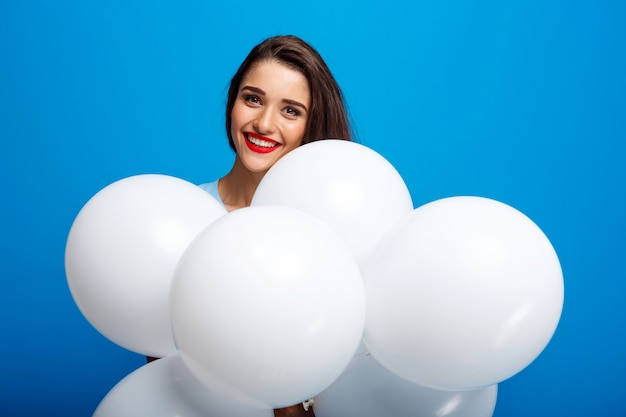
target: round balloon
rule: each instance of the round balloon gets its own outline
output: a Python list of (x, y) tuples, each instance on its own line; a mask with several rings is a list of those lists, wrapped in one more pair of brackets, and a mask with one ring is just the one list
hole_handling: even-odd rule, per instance
[(229, 213), (204, 230), (185, 252), (178, 266), (172, 288), (172, 325), (181, 356), (192, 372), (212, 390), (251, 404), (280, 408), (307, 400), (331, 384), (349, 363), (361, 339), (365, 317), (365, 299), (362, 278), (357, 263), (343, 241), (326, 225), (309, 215), (287, 207), (264, 206), (243, 208)]
[(176, 351), (172, 335), (169, 312), (169, 290), (176, 265), (188, 245), (198, 233), (227, 211), (213, 197), (195, 185), (181, 179), (163, 175), (147, 174), (125, 178), (107, 186), (90, 199), (80, 211), (72, 224), (66, 244), (65, 265), (67, 280), (72, 296), (83, 315), (102, 334), (117, 344), (135, 352), (152, 356), (168, 356)]
[(418, 208), (389, 231), (363, 270), (368, 306), (364, 342), (371, 352), (386, 368), (419, 385), (456, 390), (473, 389), (495, 384), (519, 372), (537, 357), (551, 339), (560, 318), (564, 294), (563, 277), (555, 250), (541, 229), (521, 212), (501, 202), (481, 197), (453, 197), (435, 201)]
[(341, 376), (331, 386), (315, 397), (314, 408), (316, 417), (379, 417), (383, 416), (402, 417), (491, 417), (494, 413), (497, 396), (497, 384), (477, 390), (455, 391), (437, 390), (412, 383), (400, 377), (383, 367), (370, 354), (364, 354), (355, 357)]
[(283, 157), (267, 172), (254, 194), (252, 205), (282, 205), (292, 207), (311, 214), (329, 225), (344, 239), (352, 251), (358, 263), (362, 264), (369, 255), (378, 241), (394, 222), (413, 210), (412, 200), (405, 183), (394, 167), (378, 153), (360, 144), (343, 140), (321, 140), (301, 146)]
[(222, 396), (209, 390), (203, 385), (199, 383), (186, 367), (178, 355), (173, 355), (145, 365), (127, 376), (114, 386), (99, 404), (92, 417), (201, 417), (211, 416), (228, 417), (273, 417), (273, 410), (267, 408), (254, 408)]

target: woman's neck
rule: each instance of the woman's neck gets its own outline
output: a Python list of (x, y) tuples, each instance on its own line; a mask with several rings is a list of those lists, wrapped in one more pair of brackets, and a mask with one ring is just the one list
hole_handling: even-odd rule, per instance
[(254, 194), (258, 185), (266, 172), (252, 172), (245, 168), (237, 156), (232, 168), (229, 173), (219, 180), (218, 185), (218, 192), (227, 210), (232, 211), (241, 208), (250, 206)]

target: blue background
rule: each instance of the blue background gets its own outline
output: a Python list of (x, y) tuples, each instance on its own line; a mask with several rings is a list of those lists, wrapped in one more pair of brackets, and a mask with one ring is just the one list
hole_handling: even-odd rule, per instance
[(89, 325), (74, 304), (66, 285), (63, 261), (65, 241), (73, 219), (87, 200), (106, 185), (135, 173), (165, 173), (197, 183), (223, 176), (233, 161), (223, 130), (225, 91), (230, 77), (251, 47), (269, 35), (293, 33), (311, 42), (324, 56), (344, 90), (362, 143), (384, 155), (404, 177), (416, 206), (451, 195), (478, 195), (496, 199), (522, 210), (544, 230), (561, 258), (567, 292), (561, 322), (549, 346), (533, 364), (501, 385), (495, 416), (626, 416), (626, 260), (626, 3), (619, 1), (404, 1), (229, 2), (120, 0), (99, 1), (4, 1), (0, 5), (0, 192), (0, 275), (0, 415), (5, 416), (88, 416), (116, 382), (144, 363), (144, 358), (112, 344)]

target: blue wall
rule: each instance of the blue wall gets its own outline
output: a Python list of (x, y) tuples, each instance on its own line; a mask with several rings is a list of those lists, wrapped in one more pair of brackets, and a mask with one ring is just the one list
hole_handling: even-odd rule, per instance
[(533, 364), (501, 385), (495, 417), (626, 415), (626, 299), (626, 3), (619, 1), (491, 1), (383, 2), (333, 1), (266, 3), (249, 1), (217, 5), (204, 1), (173, 2), (140, 0), (95, 2), (22, 0), (0, 2), (0, 183), (1, 187), (0, 330), (0, 414), (4, 416), (87, 416), (118, 381), (144, 363), (144, 358), (110, 343), (87, 323), (74, 304), (66, 285), (63, 262), (65, 241), (71, 223), (83, 204), (101, 188), (126, 176), (141, 173), (164, 173), (200, 183), (223, 175), (233, 161), (223, 131), (223, 106), (227, 81), (250, 48), (267, 36), (291, 32), (311, 42), (323, 55), (344, 89), (361, 141), (390, 160), (406, 180), (416, 205), (451, 195), (484, 195), (512, 205), (532, 218), (548, 235), (561, 258), (567, 293), (561, 322), (550, 345)]

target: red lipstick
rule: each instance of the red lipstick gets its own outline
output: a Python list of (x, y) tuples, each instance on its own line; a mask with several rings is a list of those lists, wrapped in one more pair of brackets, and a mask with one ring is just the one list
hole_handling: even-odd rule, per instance
[(244, 132), (245, 138), (245, 142), (249, 149), (257, 153), (269, 153), (274, 151), (282, 145), (279, 142), (252, 132)]

